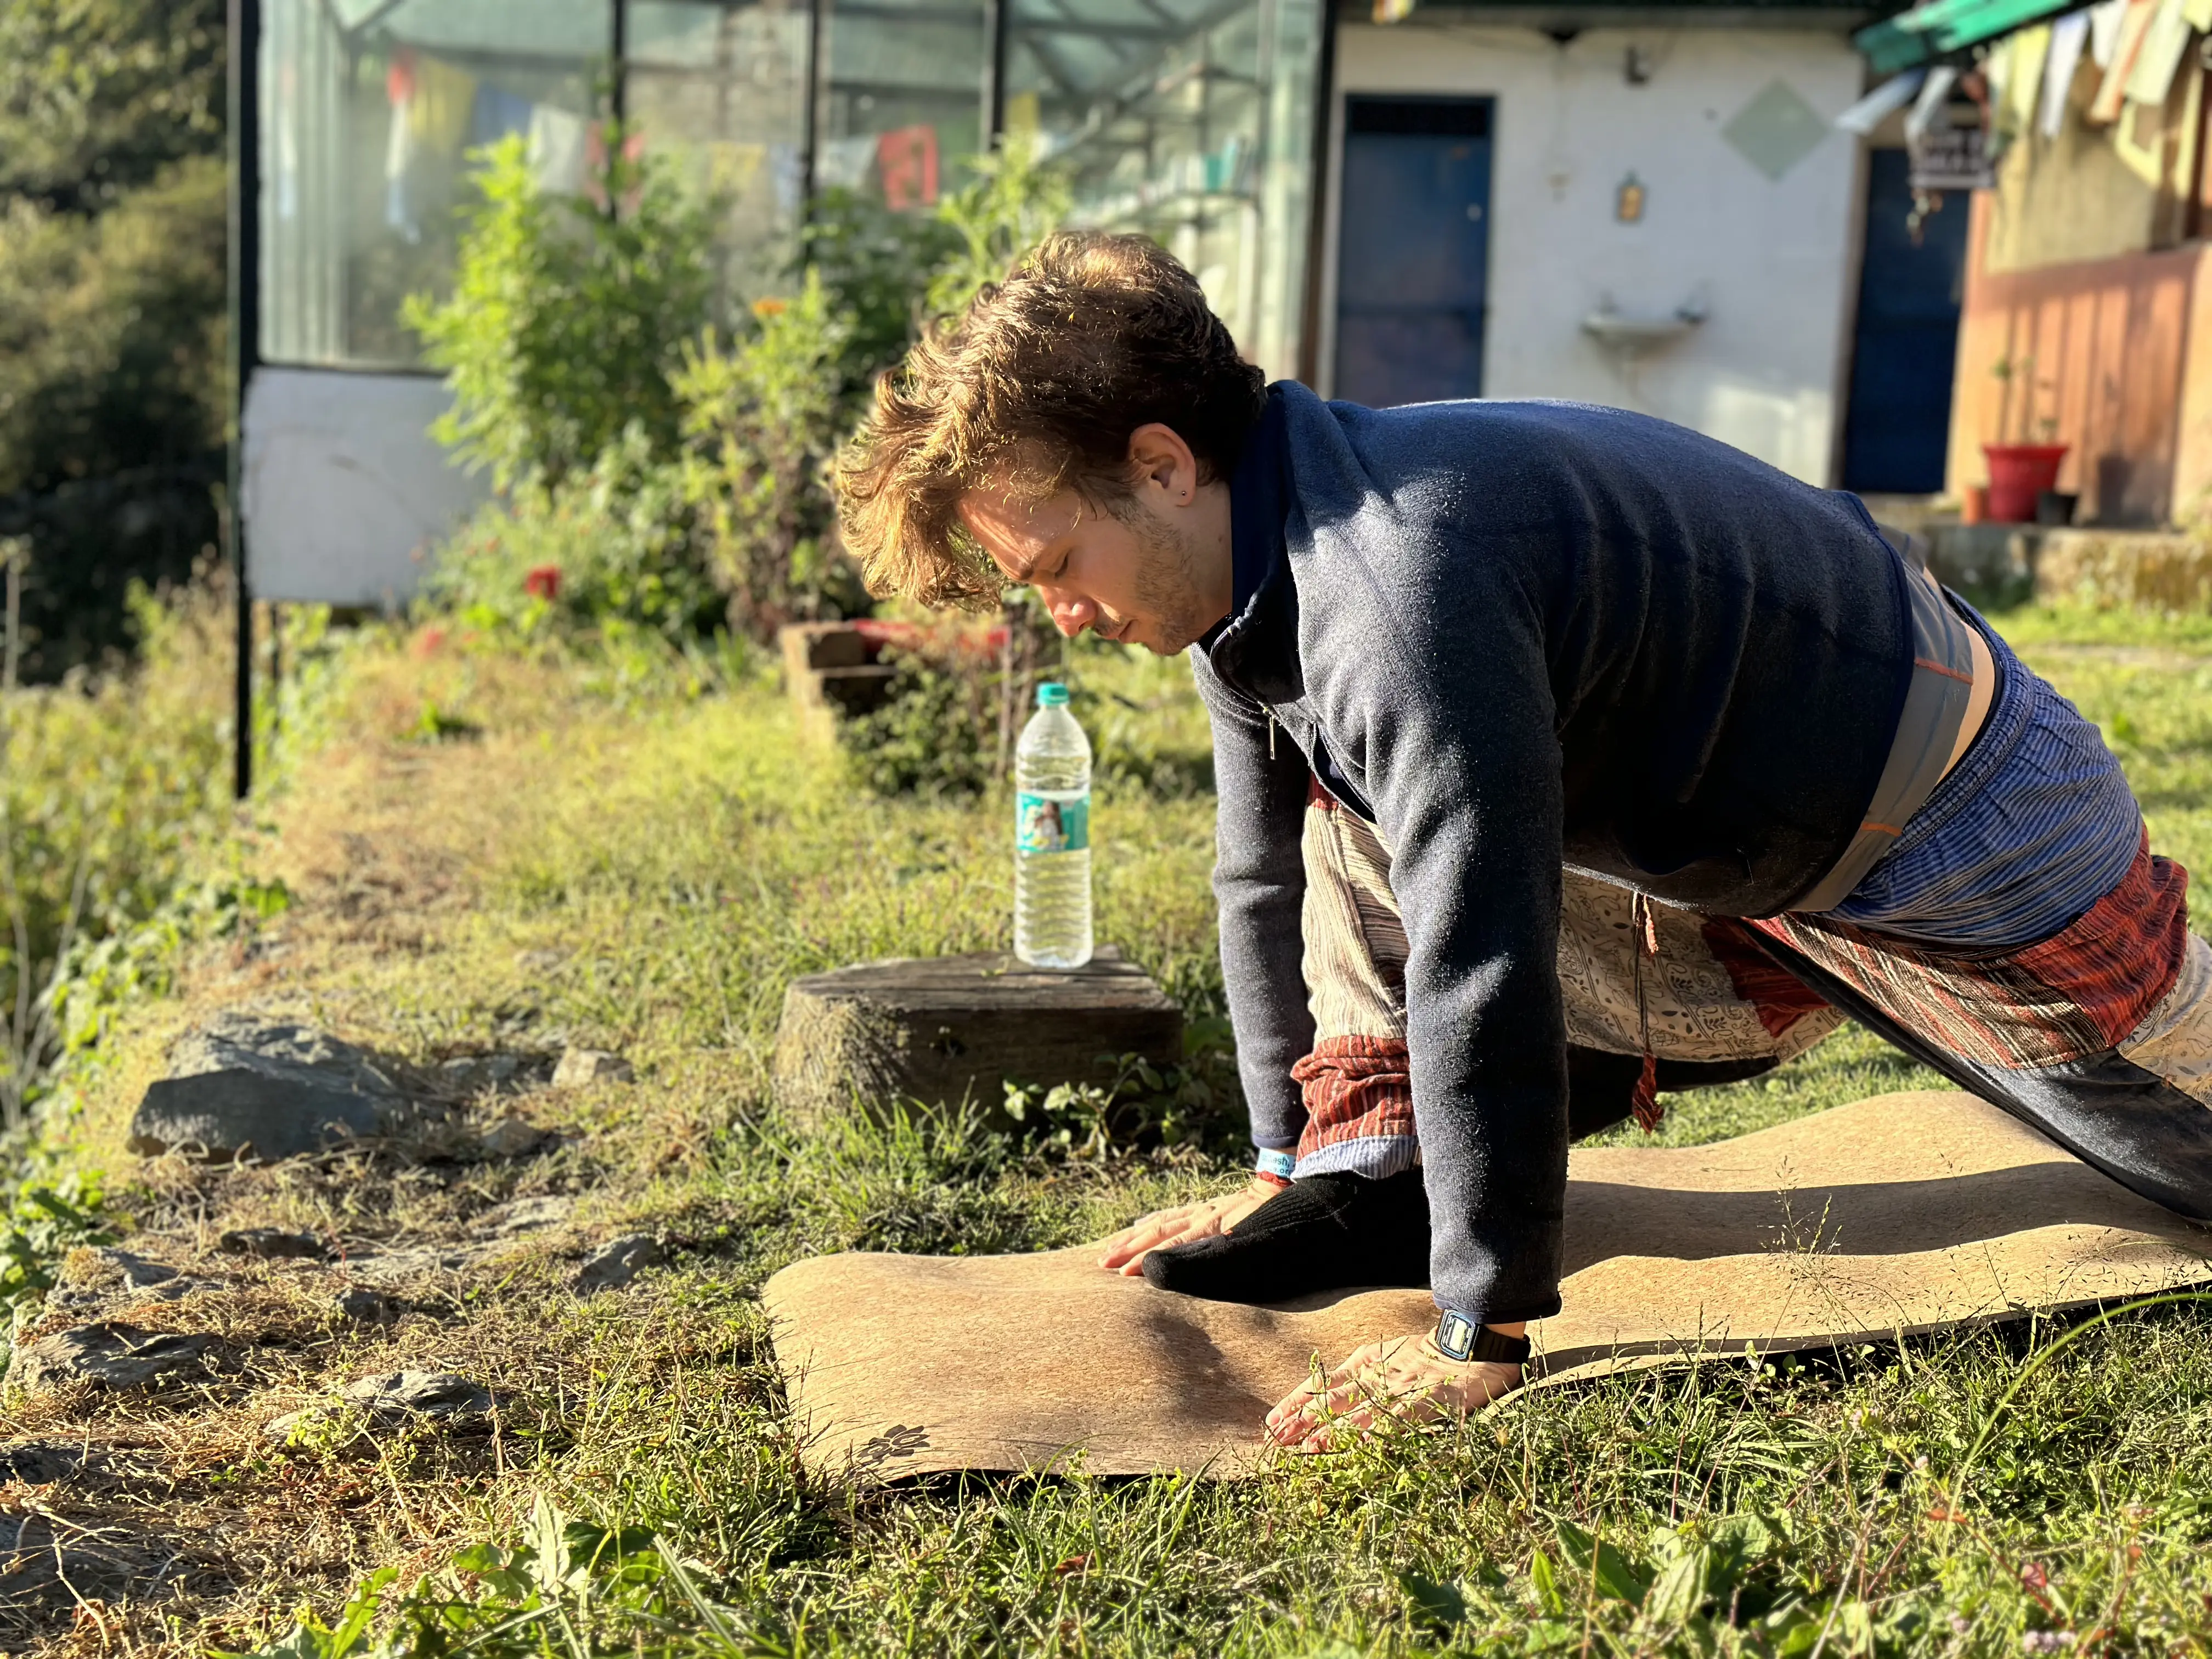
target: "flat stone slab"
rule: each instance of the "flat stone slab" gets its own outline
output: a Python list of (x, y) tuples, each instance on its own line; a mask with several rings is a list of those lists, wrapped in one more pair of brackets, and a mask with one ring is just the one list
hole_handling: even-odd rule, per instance
[(28, 1393), (88, 1382), (118, 1390), (143, 1388), (164, 1376), (194, 1367), (212, 1340), (210, 1336), (153, 1333), (120, 1322), (103, 1322), (52, 1335), (17, 1350), (9, 1376)]
[(131, 1123), (131, 1150), (148, 1157), (179, 1151), (222, 1163), (248, 1156), (270, 1162), (318, 1151), (350, 1138), (380, 1134), (398, 1127), (408, 1113), (408, 1097), (375, 1055), (311, 1026), (291, 1021), (226, 1012), (216, 1016), (173, 1047), (169, 1076), (150, 1085)]
[(1110, 1080), (1115, 1057), (1133, 1052), (1156, 1066), (1175, 1066), (1182, 1060), (1182, 1011), (1143, 971), (1109, 945), (1081, 969), (1041, 969), (1002, 952), (880, 961), (800, 978), (787, 992), (773, 1065), (777, 1099), (796, 1119), (805, 1122), (855, 1107), (876, 1114), (902, 1101), (952, 1109), (967, 1098), (996, 1112), (1007, 1083), (1044, 1086)]
[(578, 1295), (587, 1295), (629, 1285), (644, 1270), (664, 1264), (666, 1254), (653, 1235), (632, 1234), (616, 1238), (589, 1255), (580, 1265), (573, 1285)]
[(223, 1254), (268, 1260), (283, 1259), (324, 1260), (329, 1253), (322, 1241), (310, 1235), (272, 1228), (257, 1227), (228, 1231), (220, 1237), (217, 1248)]
[(267, 1424), (264, 1432), (270, 1438), (288, 1439), (295, 1430), (329, 1415), (333, 1406), (356, 1407), (367, 1413), (372, 1431), (424, 1423), (451, 1430), (465, 1431), (488, 1425), (495, 1402), (491, 1392), (473, 1381), (453, 1373), (407, 1370), (360, 1377), (344, 1387), (332, 1404), (287, 1413)]

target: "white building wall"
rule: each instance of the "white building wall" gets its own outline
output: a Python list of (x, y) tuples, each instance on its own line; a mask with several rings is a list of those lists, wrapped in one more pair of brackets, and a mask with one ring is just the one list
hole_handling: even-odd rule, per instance
[[(1328, 162), (1340, 170), (1346, 94), (1489, 94), (1496, 99), (1485, 397), (1568, 398), (1637, 409), (1702, 430), (1814, 483), (1832, 483), (1860, 240), (1862, 173), (1855, 140), (1833, 130), (1774, 179), (1723, 137), (1729, 121), (1779, 79), (1826, 124), (1861, 94), (1863, 66), (1841, 33), (1788, 28), (1590, 28), (1562, 46), (1534, 28), (1423, 22), (1419, 13), (1400, 26), (1342, 25)], [(1583, 331), (1583, 319), (1608, 305), (1626, 316), (1667, 315), (1686, 305), (1703, 309), (1707, 319), (1678, 340), (1626, 358)], [(1338, 251), (1332, 176), (1318, 359), (1324, 393), (1332, 373)], [(1618, 222), (1615, 193), (1632, 172), (1646, 190), (1642, 222)], [(1650, 78), (1632, 86), (1624, 70), (1631, 46), (1641, 52)]]

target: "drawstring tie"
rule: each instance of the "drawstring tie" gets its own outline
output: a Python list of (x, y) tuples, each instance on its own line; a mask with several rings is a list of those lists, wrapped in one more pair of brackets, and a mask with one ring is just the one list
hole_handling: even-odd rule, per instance
[(1641, 1071), (1631, 1095), (1632, 1112), (1638, 1125), (1648, 1133), (1656, 1133), (1665, 1110), (1657, 1099), (1656, 1061), (1650, 1042), (1644, 963), (1647, 956), (1656, 963), (1660, 951), (1656, 921), (1650, 899), (1639, 891), (1632, 893), (1632, 918), (1636, 936), (1632, 953), (1642, 1055)]

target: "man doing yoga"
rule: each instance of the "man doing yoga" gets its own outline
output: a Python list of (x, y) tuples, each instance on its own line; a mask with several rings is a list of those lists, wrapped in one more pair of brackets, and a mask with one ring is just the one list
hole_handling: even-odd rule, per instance
[[(1007, 582), (1034, 586), (1060, 629), (1189, 656), (1215, 734), (1221, 957), (1259, 1167), (1243, 1193), (1152, 1216), (1107, 1244), (1106, 1264), (1194, 1294), (1274, 1302), (1339, 1282), (1351, 1261), (1375, 1284), (1425, 1276), (1440, 1313), (1436, 1327), (1364, 1349), (1269, 1414), (1273, 1439), (1315, 1449), (1392, 1409), (1409, 1417), (1480, 1406), (1520, 1380), (1527, 1322), (1557, 1311), (1569, 1139), (1623, 1106), (1651, 1122), (1668, 1065), (1771, 1063), (1806, 1020), (1849, 1015), (2142, 1194), (2193, 1219), (2212, 1221), (2212, 955), (2186, 928), (2185, 872), (2151, 852), (2137, 805), (2100, 736), (1849, 495), (1814, 489), (1723, 445), (1649, 416), (1571, 404), (1462, 402), (1375, 411), (1262, 382), (1181, 265), (1143, 238), (1058, 236), (915, 346), (839, 465), (842, 526), (873, 588), (935, 603), (991, 604)], [(1348, 902), (1373, 970), (1345, 975), (1326, 959)], [(1582, 972), (1591, 928), (1615, 941), (1603, 971)]]

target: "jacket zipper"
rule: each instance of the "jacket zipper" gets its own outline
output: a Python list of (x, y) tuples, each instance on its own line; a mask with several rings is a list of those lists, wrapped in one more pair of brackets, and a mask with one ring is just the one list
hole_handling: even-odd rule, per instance
[(1271, 763), (1276, 759), (1276, 740), (1277, 718), (1272, 706), (1263, 702), (1261, 706), (1266, 714), (1267, 721), (1268, 754)]

